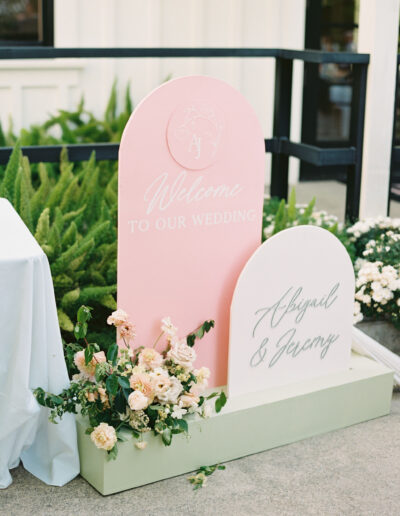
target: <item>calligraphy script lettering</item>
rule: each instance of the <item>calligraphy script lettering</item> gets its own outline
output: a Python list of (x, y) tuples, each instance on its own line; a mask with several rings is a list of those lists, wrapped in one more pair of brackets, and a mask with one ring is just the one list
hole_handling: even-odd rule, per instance
[[(295, 340), (296, 332), (296, 328), (292, 328), (283, 334), (279, 339), (276, 345), (277, 350), (269, 362), (268, 367), (272, 367), (281, 359), (284, 354), (291, 355), (293, 359), (303, 352), (315, 349), (321, 349), (320, 358), (323, 359), (326, 355), (330, 347), (340, 336), (336, 334), (330, 334), (325, 338), (319, 335), (312, 338), (305, 339), (303, 343), (299, 340)], [(265, 337), (262, 341), (260, 346), (253, 355), (250, 362), (251, 367), (256, 367), (265, 360), (268, 349), (269, 338)]]
[(181, 202), (189, 204), (207, 199), (234, 198), (242, 191), (242, 187), (238, 184), (231, 186), (225, 184), (204, 186), (203, 185), (204, 176), (197, 176), (193, 179), (187, 179), (188, 174), (186, 170), (182, 170), (173, 182), (169, 183), (169, 174), (166, 172), (157, 177), (150, 185), (147, 189), (144, 196), (144, 200), (147, 205), (147, 214), (151, 213), (156, 209), (164, 211), (174, 203)]
[(284, 319), (287, 315), (296, 312), (295, 323), (297, 324), (301, 322), (307, 311), (311, 308), (318, 308), (329, 309), (338, 297), (335, 295), (339, 288), (339, 283), (336, 283), (327, 295), (323, 296), (320, 298), (313, 298), (305, 299), (300, 297), (303, 291), (302, 287), (297, 288), (293, 293), (293, 287), (290, 287), (277, 302), (270, 307), (261, 308), (255, 312), (257, 316), (261, 312), (261, 316), (258, 320), (253, 330), (253, 338), (259, 324), (264, 320), (269, 313), (271, 313), (270, 324), (271, 328), (277, 327)]
[[(252, 337), (256, 339), (256, 334), (264, 327), (264, 334), (258, 347), (250, 359), (250, 367), (258, 367), (262, 362), (266, 362), (270, 368), (279, 362), (285, 355), (294, 358), (307, 351), (320, 350), (320, 360), (324, 359), (330, 348), (339, 338), (340, 334), (330, 333), (326, 336), (317, 335), (300, 340), (297, 335), (298, 326), (293, 327), (285, 331), (277, 340), (275, 346), (270, 341), (272, 331), (280, 325), (291, 313), (294, 317), (293, 323), (299, 326), (308, 311), (318, 309), (328, 310), (338, 298), (337, 294), (340, 284), (336, 283), (328, 293), (319, 298), (306, 298), (302, 297), (303, 287), (290, 287), (273, 305), (259, 309), (255, 313), (257, 320), (252, 332)], [(269, 336), (264, 336), (266, 331)]]

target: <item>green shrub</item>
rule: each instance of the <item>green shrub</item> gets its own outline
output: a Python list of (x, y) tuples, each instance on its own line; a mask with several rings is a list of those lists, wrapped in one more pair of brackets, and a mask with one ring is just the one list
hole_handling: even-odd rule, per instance
[(116, 229), (117, 211), (117, 172), (115, 171), (106, 183), (102, 184), (99, 178), (99, 169), (92, 154), (90, 160), (80, 165), (80, 172), (76, 172), (72, 164), (68, 162), (66, 152), (63, 152), (60, 167), (60, 174), (55, 178), (49, 177), (47, 165), (41, 163), (38, 167), (39, 180), (35, 186), (32, 182), (32, 173), (28, 159), (22, 155), (18, 141), (0, 182), (0, 196), (8, 199), (17, 211), (48, 257), (52, 273), (60, 325), (65, 336), (73, 331), (73, 319), (78, 307), (83, 304), (89, 305), (95, 308), (96, 318), (93, 325), (95, 333), (101, 328), (103, 335), (101, 346), (106, 348), (110, 339), (114, 339), (112, 331), (105, 335), (102, 322), (109, 311), (115, 309), (117, 241)]
[(354, 259), (354, 246), (350, 241), (344, 228), (339, 222), (336, 216), (330, 215), (324, 211), (315, 211), (315, 198), (312, 199), (308, 205), (298, 205), (296, 202), (296, 195), (294, 187), (291, 191), (288, 202), (276, 198), (266, 199), (264, 203), (263, 222), (263, 233), (262, 238), (265, 240), (285, 229), (299, 225), (313, 225), (321, 227), (328, 230), (338, 238), (346, 248), (349, 253), (353, 261)]
[(48, 257), (52, 272), (60, 324), (64, 338), (70, 341), (76, 309), (83, 303), (95, 308), (90, 339), (97, 342), (104, 348), (116, 339), (112, 328), (105, 328), (103, 322), (108, 312), (115, 309), (116, 278), (117, 182), (117, 161), (96, 162), (93, 154), (88, 162), (69, 163), (64, 151), (60, 163), (30, 164), (27, 158), (21, 156), (20, 146), (91, 143), (98, 142), (119, 142), (124, 128), (133, 109), (129, 84), (125, 90), (122, 109), (118, 110), (117, 85), (114, 81), (103, 119), (98, 119), (85, 109), (83, 98), (74, 111), (61, 110), (41, 125), (33, 125), (16, 136), (11, 121), (7, 133), (0, 127), (0, 146), (14, 146), (14, 151), (7, 166), (0, 166), (0, 196), (8, 198), (33, 234)]

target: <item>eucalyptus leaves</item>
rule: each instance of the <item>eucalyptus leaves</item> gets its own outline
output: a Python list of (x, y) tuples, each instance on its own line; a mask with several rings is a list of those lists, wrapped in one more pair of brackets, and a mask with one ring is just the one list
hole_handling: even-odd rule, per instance
[(90, 424), (87, 431), (96, 446), (107, 451), (109, 459), (117, 457), (117, 442), (124, 439), (122, 433), (128, 430), (137, 440), (136, 447), (143, 450), (147, 444), (142, 438), (144, 433), (151, 431), (160, 436), (165, 445), (170, 445), (174, 434), (188, 433), (187, 415), (194, 414), (208, 418), (212, 412), (212, 403), (217, 413), (221, 410), (227, 401), (224, 392), (214, 392), (207, 396), (203, 395), (211, 372), (205, 367), (195, 369), (193, 363), (197, 357), (194, 348), (196, 339), (200, 339), (214, 327), (214, 321), (206, 321), (183, 339), (178, 336), (177, 330), (168, 316), (161, 321), (161, 333), (152, 347), (134, 347), (135, 328), (123, 310), (116, 310), (106, 321), (115, 326), (120, 340), (125, 344), (119, 347), (116, 343), (109, 347), (106, 355), (98, 346), (87, 341), (88, 322), (91, 318), (91, 309), (83, 305), (79, 310), (74, 331), (76, 339), (84, 344), (69, 345), (67, 355), (79, 372), (73, 376), (70, 386), (58, 395), (47, 393), (39, 387), (34, 393), (39, 403), (50, 409), (50, 420), (54, 422), (66, 412), (77, 413), (87, 416)]

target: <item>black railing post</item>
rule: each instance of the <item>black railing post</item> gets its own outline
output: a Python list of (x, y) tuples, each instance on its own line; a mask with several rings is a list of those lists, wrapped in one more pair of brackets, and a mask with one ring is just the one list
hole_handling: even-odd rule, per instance
[(355, 64), (353, 67), (353, 82), (350, 129), (350, 143), (355, 149), (355, 161), (354, 165), (349, 166), (347, 172), (347, 182), (346, 199), (345, 216), (346, 220), (353, 221), (358, 218), (359, 213), (362, 170), (363, 140), (364, 134), (365, 102), (367, 75), (367, 64)]
[(399, 105), (399, 77), (400, 55), (397, 56), (396, 65), (395, 92), (394, 110), (393, 121), (392, 144), (390, 171), (389, 187), (387, 209), (387, 215), (390, 216), (390, 206), (392, 194), (392, 184), (394, 183), (396, 167), (395, 151), (396, 141), (397, 112)]
[[(293, 60), (284, 58), (276, 57), (275, 76), (274, 110), (273, 129), (273, 136), (278, 139), (285, 138), (290, 139), (291, 111), (292, 83), (292, 78)], [(278, 153), (272, 155), (271, 180), (270, 195), (282, 198), (287, 199), (288, 193), (289, 156)]]

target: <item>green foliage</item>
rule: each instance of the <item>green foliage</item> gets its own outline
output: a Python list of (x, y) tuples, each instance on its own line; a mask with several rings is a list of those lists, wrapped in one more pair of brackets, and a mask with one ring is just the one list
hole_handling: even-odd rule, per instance
[[(196, 412), (203, 417), (207, 417), (201, 407), (205, 399), (193, 395), (192, 388), (198, 381), (193, 370), (188, 381), (180, 381), (176, 375), (178, 370), (182, 373), (182, 368), (170, 357), (167, 361), (168, 347), (159, 356), (162, 360), (162, 372), (159, 378), (167, 387), (173, 383), (165, 383), (167, 379), (179, 386), (179, 391), (171, 397), (164, 398), (165, 392), (158, 391), (152, 386), (148, 389), (152, 376), (156, 372), (151, 365), (142, 362), (143, 374), (149, 380), (144, 380), (137, 376), (134, 366), (143, 359), (143, 347), (131, 348), (128, 342), (126, 347), (119, 348), (115, 343), (109, 347), (106, 355), (100, 351), (97, 344), (90, 344), (86, 337), (88, 333), (88, 324), (92, 318), (92, 309), (82, 305), (78, 310), (74, 333), (78, 341), (65, 346), (67, 362), (71, 373), (79, 372), (67, 388), (57, 395), (47, 392), (40, 388), (34, 389), (34, 395), (40, 404), (50, 409), (50, 420), (54, 423), (66, 413), (80, 413), (88, 418), (89, 426), (86, 431), (87, 434), (107, 428), (113, 438), (107, 447), (109, 460), (115, 458), (117, 451), (117, 441), (125, 440), (124, 433), (130, 434), (141, 441), (135, 446), (142, 449), (146, 446), (141, 435), (151, 430), (160, 437), (164, 446), (170, 446), (174, 435), (179, 434), (188, 434), (189, 427), (186, 418)], [(215, 407), (218, 413), (226, 403), (226, 396), (222, 391), (209, 395), (208, 399), (216, 398)], [(203, 323), (201, 333), (209, 331), (213, 325)], [(85, 359), (83, 364), (82, 353)]]
[(264, 203), (263, 222), (263, 241), (285, 229), (300, 225), (315, 225), (328, 230), (336, 236), (343, 244), (349, 253), (351, 258), (354, 259), (355, 251), (353, 243), (350, 240), (345, 230), (339, 223), (336, 217), (328, 214), (323, 211), (315, 211), (315, 197), (308, 204), (303, 206), (296, 203), (296, 195), (294, 187), (290, 192), (288, 204), (284, 199), (280, 200), (276, 198), (266, 199)]
[(225, 405), (227, 401), (226, 393), (223, 391), (219, 392), (214, 392), (205, 399), (209, 400), (215, 398), (215, 410), (218, 414), (219, 413)]
[[(88, 162), (79, 165), (77, 172), (64, 153), (60, 167), (61, 173), (56, 177), (50, 177), (47, 165), (40, 164), (38, 182), (32, 183), (32, 169), (27, 158), (22, 156), (19, 143), (15, 147), (0, 183), (0, 193), (9, 199), (48, 257), (53, 278), (60, 325), (65, 337), (74, 329), (72, 320), (78, 307), (83, 304), (93, 306), (102, 320), (109, 311), (116, 308), (115, 296), (116, 290), (116, 257), (117, 247), (116, 228), (117, 206), (114, 198), (102, 194), (107, 189), (115, 189), (117, 185), (115, 170), (107, 182), (101, 184), (98, 167), (93, 155)], [(106, 328), (104, 337), (103, 348), (114, 339), (113, 329)], [(94, 323), (94, 331), (99, 330)]]
[(211, 476), (215, 471), (220, 470), (224, 470), (226, 469), (225, 465), (217, 464), (209, 466), (202, 466), (197, 470), (195, 475), (188, 477), (188, 481), (193, 485), (193, 490), (196, 490), (205, 486), (207, 482), (207, 477)]
[(94, 334), (103, 349), (115, 340), (115, 332), (109, 327), (105, 329), (102, 323), (107, 312), (115, 309), (117, 244), (116, 239), (117, 209), (117, 163), (113, 161), (96, 162), (94, 153), (87, 162), (69, 163), (66, 150), (62, 152), (60, 163), (30, 164), (27, 158), (21, 155), (20, 146), (88, 143), (99, 142), (119, 142), (133, 108), (129, 83), (125, 90), (120, 108), (116, 82), (114, 82), (103, 118), (99, 119), (85, 108), (83, 98), (73, 111), (60, 110), (41, 125), (33, 125), (28, 129), (22, 129), (19, 135), (14, 134), (11, 120), (8, 131), (4, 132), (0, 124), (0, 146), (14, 146), (8, 165), (0, 167), (0, 197), (5, 197), (11, 202), (48, 256), (53, 277), (60, 325), (64, 337), (68, 339), (74, 328), (73, 320), (76, 309), (82, 304), (87, 304), (96, 309), (90, 336)]
[(207, 320), (209, 321), (206, 321), (198, 328), (193, 332), (187, 336), (186, 340), (189, 347), (193, 347), (195, 343), (196, 339), (202, 339), (204, 335), (210, 331), (215, 325), (215, 321), (211, 320)]

